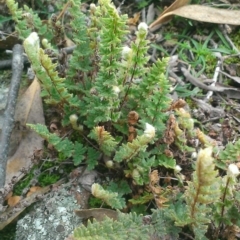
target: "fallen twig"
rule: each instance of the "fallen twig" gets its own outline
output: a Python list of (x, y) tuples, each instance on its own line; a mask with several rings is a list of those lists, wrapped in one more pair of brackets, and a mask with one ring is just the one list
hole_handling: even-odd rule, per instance
[[(12, 60), (4, 60), (0, 61), (0, 70), (4, 69), (8, 69), (10, 68), (12, 64)], [(73, 52), (76, 47), (77, 46), (72, 46), (70, 47), (62, 48), (61, 50), (65, 51), (67, 54), (71, 54)], [(24, 66), (28, 64), (29, 64), (29, 62), (27, 58), (25, 56), (24, 59), (24, 63), (23, 61)]]
[(14, 124), (14, 118), (15, 108), (17, 100), (17, 97), (20, 84), (21, 76), (23, 68), (23, 48), (20, 44), (16, 44), (13, 49), (12, 71), (12, 76), (10, 89), (9, 91), (7, 105), (4, 114), (4, 119), (3, 126), (4, 126), (2, 130), (0, 142), (0, 188), (4, 187), (5, 181), (6, 169), (9, 146), (9, 143), (12, 131)]
[(183, 67), (182, 66), (181, 70), (184, 75), (189, 82), (191, 83), (195, 86), (208, 91), (223, 92), (227, 90), (238, 90), (235, 88), (219, 86), (208, 86), (198, 80), (198, 79), (191, 75), (189, 71)]
[[(214, 87), (217, 81), (219, 74), (220, 70), (220, 66), (222, 63), (223, 62), (219, 59), (217, 63), (217, 66), (216, 66), (213, 78), (213, 83), (209, 86), (213, 86)], [(209, 100), (213, 93), (212, 91), (209, 91), (206, 96), (205, 99), (205, 101)]]

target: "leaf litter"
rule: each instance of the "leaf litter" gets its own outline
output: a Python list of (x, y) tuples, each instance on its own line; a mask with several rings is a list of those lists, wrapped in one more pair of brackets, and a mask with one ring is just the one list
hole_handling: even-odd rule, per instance
[(161, 15), (148, 27), (152, 29), (156, 26), (167, 22), (171, 20), (172, 19), (174, 15), (201, 22), (206, 22), (218, 24), (223, 24), (240, 25), (240, 11), (238, 10), (232, 10), (215, 8), (207, 6), (197, 5), (186, 5), (191, 1), (187, 0), (176, 0), (173, 4), (163, 11)]

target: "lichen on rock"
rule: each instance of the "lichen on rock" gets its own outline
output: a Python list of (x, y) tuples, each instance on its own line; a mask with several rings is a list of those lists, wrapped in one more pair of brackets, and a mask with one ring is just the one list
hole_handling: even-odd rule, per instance
[[(32, 210), (28, 213), (17, 223), (16, 240), (47, 240), (51, 239), (58, 240), (64, 240), (68, 235), (72, 233), (75, 228), (81, 224), (81, 219), (75, 215), (74, 210), (80, 208), (68, 183), (59, 188), (53, 191), (46, 195), (42, 201), (35, 204)], [(81, 192), (80, 187), (77, 187), (76, 191)]]

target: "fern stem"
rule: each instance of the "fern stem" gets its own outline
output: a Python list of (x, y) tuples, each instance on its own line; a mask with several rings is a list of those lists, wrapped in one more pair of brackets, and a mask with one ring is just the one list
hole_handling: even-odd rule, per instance
[[(129, 85), (127, 89), (124, 97), (122, 103), (121, 103), (119, 108), (118, 111), (121, 111), (122, 108), (127, 99), (128, 93), (132, 84), (133, 79), (136, 71), (137, 63), (136, 61), (133, 68), (133, 70), (130, 80)], [(139, 49), (138, 47), (137, 56), (138, 58), (139, 53)]]
[(71, 4), (75, 3), (72, 1), (68, 1), (64, 6), (62, 10), (58, 16), (57, 17), (57, 21), (64, 15), (70, 5)]
[[(221, 217), (222, 219), (224, 215), (225, 205), (224, 203), (227, 195), (227, 190), (230, 183), (230, 177), (228, 177), (227, 180), (226, 184), (222, 197), (222, 204), (223, 202), (221, 209)], [(215, 238), (213, 239), (218, 239), (219, 233), (220, 235), (220, 230), (223, 225), (222, 221), (221, 223), (220, 221), (219, 224), (215, 232)]]
[(195, 194), (194, 200), (191, 206), (191, 218), (194, 219), (195, 217), (195, 208), (197, 201), (198, 203), (198, 198), (199, 194), (201, 191), (200, 190), (201, 186), (199, 184), (198, 187), (196, 191), (196, 196)]
[[(226, 186), (224, 190), (224, 193), (222, 197), (222, 202), (224, 203), (225, 199), (226, 199), (228, 186), (230, 182), (230, 177), (228, 177), (227, 180)], [(223, 217), (225, 206), (223, 203), (221, 211), (221, 217)]]

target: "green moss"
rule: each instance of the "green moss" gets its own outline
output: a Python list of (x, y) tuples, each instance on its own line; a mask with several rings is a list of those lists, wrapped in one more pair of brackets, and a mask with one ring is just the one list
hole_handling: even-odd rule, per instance
[[(23, 190), (24, 189), (30, 186), (30, 185), (31, 180), (35, 177), (34, 171), (41, 169), (41, 172), (36, 180), (38, 181), (38, 185), (42, 187), (53, 184), (54, 183), (58, 181), (62, 176), (62, 175), (59, 170), (60, 166), (60, 163), (64, 160), (62, 159), (54, 161), (47, 161), (41, 166), (36, 166), (21, 180), (14, 186), (14, 192), (13, 190), (14, 195), (21, 195)], [(74, 166), (70, 165), (61, 165), (62, 171), (64, 174), (69, 173), (73, 170)], [(57, 171), (53, 173), (52, 168), (53, 170), (56, 166)]]
[(42, 187), (47, 186), (56, 182), (60, 179), (60, 176), (55, 174), (43, 174), (43, 175), (38, 178), (40, 179), (38, 179), (40, 184)]
[(15, 184), (13, 192), (13, 195), (18, 195), (18, 196), (22, 194), (23, 189), (24, 189), (29, 186), (30, 182), (32, 179), (34, 175), (33, 173), (34, 169), (33, 169), (24, 177), (25, 178), (21, 180), (16, 184)]
[(90, 210), (92, 208), (98, 208), (103, 207), (102, 204), (103, 206), (102, 200), (94, 197), (92, 196), (90, 197), (88, 202)]
[(206, 65), (205, 72), (206, 72), (208, 76), (212, 76), (216, 66), (216, 57), (212, 54), (207, 54), (205, 57)]
[(239, 49), (240, 47), (240, 29), (236, 30), (238, 31), (233, 31), (230, 35), (230, 39), (232, 40), (236, 47), (237, 48)]
[(0, 239), (3, 240), (15, 240), (15, 238), (16, 226), (17, 222), (13, 222), (15, 223), (12, 223), (7, 226), (2, 230), (0, 232)]

